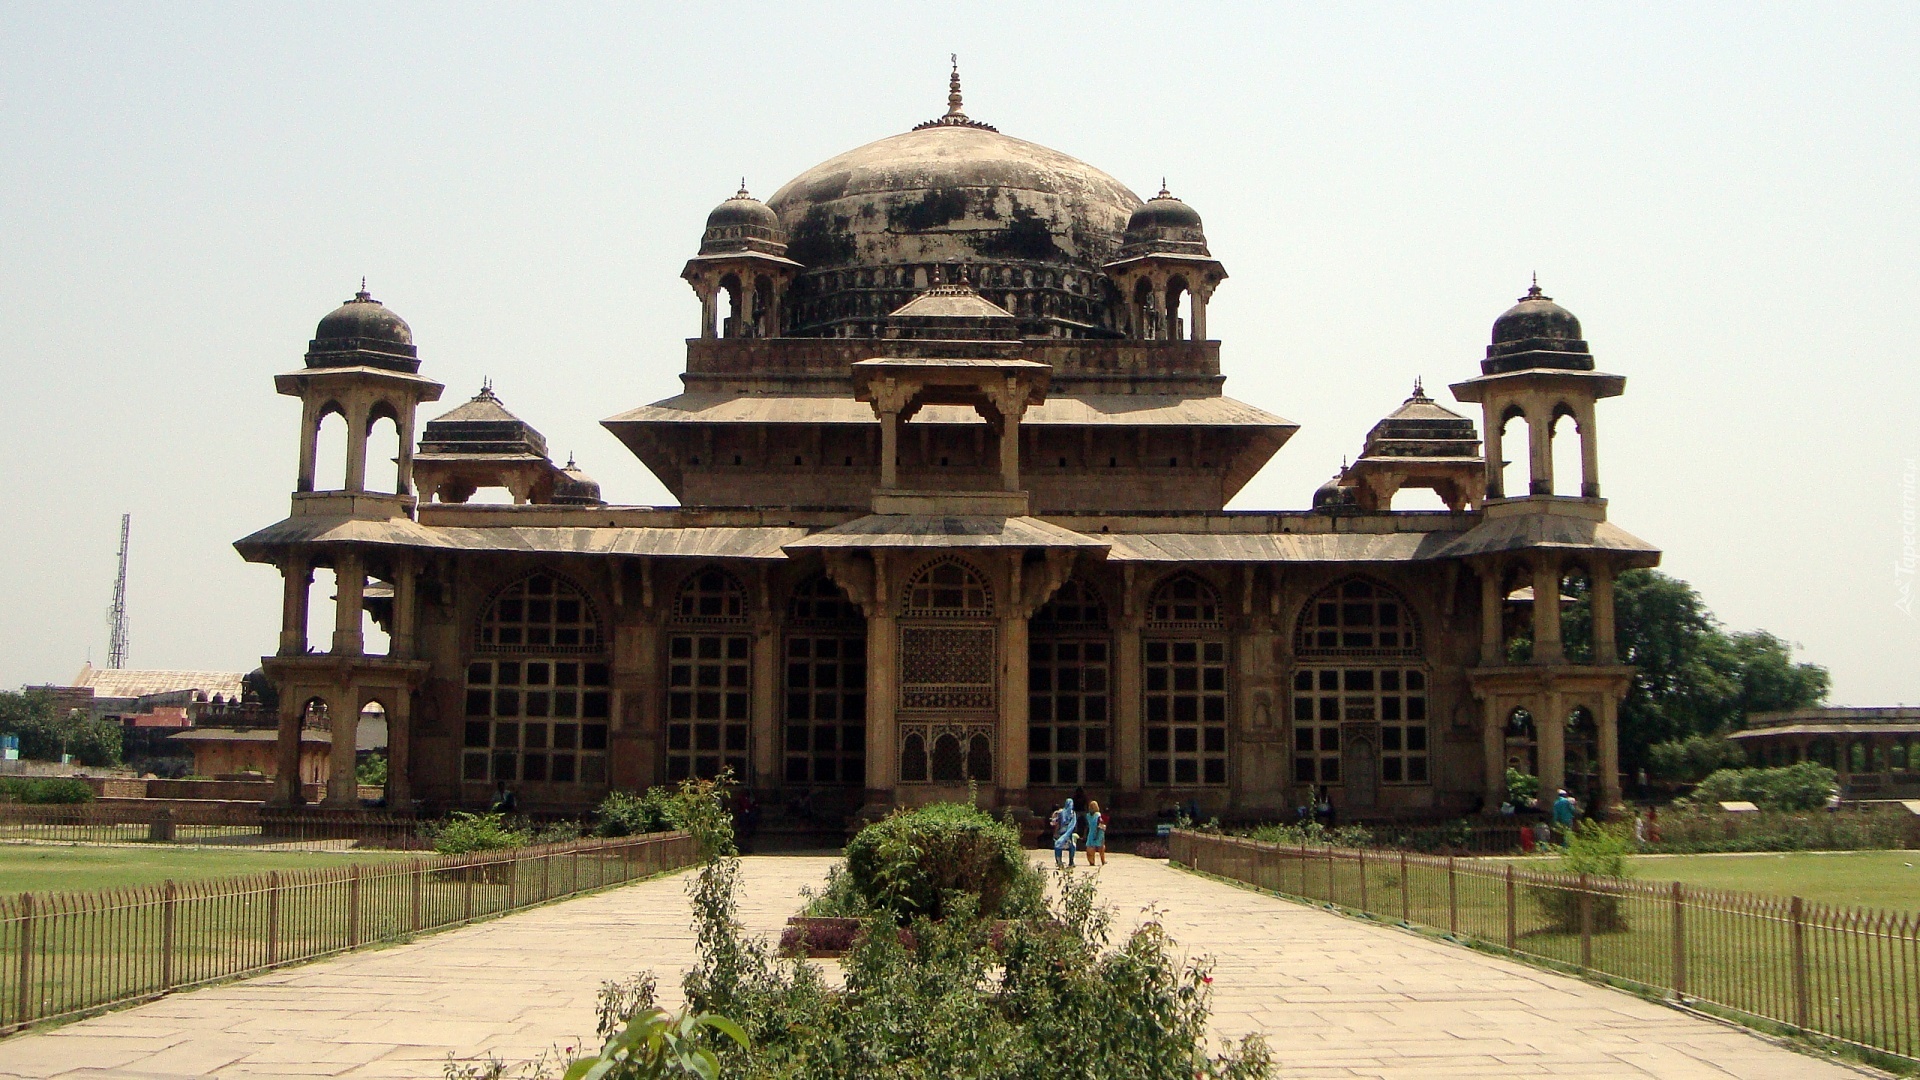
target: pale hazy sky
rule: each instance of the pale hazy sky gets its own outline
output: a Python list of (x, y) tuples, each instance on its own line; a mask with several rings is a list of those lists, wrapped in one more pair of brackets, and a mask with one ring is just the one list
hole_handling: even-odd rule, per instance
[(230, 542), (284, 516), (295, 469), (297, 402), (274, 395), (271, 375), (297, 367), (315, 322), (369, 276), (372, 291), (412, 323), (426, 374), (448, 385), (443, 411), (491, 377), (506, 403), (599, 478), (612, 502), (665, 502), (665, 492), (597, 421), (675, 392), (697, 303), (677, 275), (710, 209), (745, 177), (761, 197), (810, 165), (943, 112), (947, 53), (959, 52), (971, 115), (1093, 163), (1149, 195), (1162, 177), (1204, 216), (1212, 248), (1232, 275), (1209, 308), (1231, 394), (1303, 425), (1234, 506), (1297, 509), (1420, 374), (1431, 389), (1476, 374), (1491, 322), (1539, 271), (1542, 286), (1580, 317), (1601, 369), (1627, 375), (1628, 393), (1600, 408), (1602, 475), (1613, 521), (1666, 550), (1665, 569), (1694, 583), (1729, 626), (1776, 631), (1834, 672), (1836, 703), (1920, 702), (1920, 616), (1901, 609), (1902, 497), (1913, 503), (1920, 435), (1916, 166), (1920, 164), (1920, 6), (1718, 5), (851, 5), (62, 5), (0, 6), (0, 648), (0, 686), (68, 679), (89, 655), (103, 663), (119, 514), (133, 512), (132, 665), (247, 670), (276, 642), (278, 576), (240, 561)]

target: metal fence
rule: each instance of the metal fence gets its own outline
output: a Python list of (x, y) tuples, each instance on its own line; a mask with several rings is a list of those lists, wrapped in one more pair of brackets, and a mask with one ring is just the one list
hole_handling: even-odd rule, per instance
[(0, 804), (0, 840), (90, 843), (173, 843), (300, 848), (372, 847), (405, 850), (425, 850), (432, 845), (421, 833), (421, 822), (413, 817), (358, 810), (276, 810), (256, 804), (178, 801), (141, 805), (132, 799), (127, 803), (91, 803), (46, 805)]
[(670, 833), (539, 846), (461, 856), (416, 857), (322, 869), (89, 892), (20, 895), (0, 899), (0, 1033), (309, 960), (438, 929), (690, 865), (698, 859), (698, 843), (684, 833)]
[(1471, 859), (1373, 850), (1283, 846), (1181, 830), (1170, 839), (1171, 858), (1196, 869), (1280, 893), (1411, 924), (1423, 925), (1531, 957), (1610, 977), (1824, 1037), (1908, 1058), (1920, 1057), (1920, 916), (1808, 902), (1802, 899), (1537, 871)]

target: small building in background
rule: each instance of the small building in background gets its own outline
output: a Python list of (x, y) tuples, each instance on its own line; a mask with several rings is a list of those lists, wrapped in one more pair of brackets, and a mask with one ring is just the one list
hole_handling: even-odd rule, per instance
[(1754, 766), (1784, 766), (1812, 760), (1837, 771), (1842, 800), (1909, 799), (1920, 797), (1920, 707), (1820, 707), (1750, 714), (1746, 729), (1730, 735), (1743, 749)]

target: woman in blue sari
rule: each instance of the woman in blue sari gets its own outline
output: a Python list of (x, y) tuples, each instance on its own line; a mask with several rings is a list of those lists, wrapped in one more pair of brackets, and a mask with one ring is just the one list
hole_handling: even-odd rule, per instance
[(1062, 865), (1062, 853), (1065, 853), (1065, 866), (1071, 867), (1075, 865), (1075, 835), (1078, 819), (1072, 798), (1068, 798), (1052, 818), (1052, 826), (1054, 830), (1053, 844), (1056, 866)]

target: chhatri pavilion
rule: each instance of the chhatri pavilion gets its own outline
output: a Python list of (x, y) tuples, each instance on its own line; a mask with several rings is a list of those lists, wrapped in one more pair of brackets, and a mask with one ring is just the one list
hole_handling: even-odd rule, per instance
[[(1194, 208), (1164, 189), (1146, 200), (1100, 169), (968, 117), (954, 75), (946, 114), (809, 168), (762, 202), (743, 189), (715, 207), (682, 274), (699, 306), (679, 392), (602, 421), (678, 500), (678, 506), (615, 505), (574, 461), (562, 466), (492, 389), (420, 423), (441, 392), (405, 321), (363, 290), (318, 323), (301, 366), (276, 378), (278, 392), (301, 400), (298, 469), (288, 517), (236, 543), (245, 559), (277, 567), (284, 581), (282, 634), (264, 669), (278, 693), (279, 803), (295, 804), (302, 728), (327, 723), (335, 750), (325, 804), (356, 807), (355, 718), (376, 704), (388, 721), (389, 806), (433, 811), (486, 805), (504, 785), (526, 810), (580, 813), (608, 793), (728, 770), (763, 802), (846, 816), (965, 795), (1024, 814), (1078, 790), (1127, 815), (1181, 805), (1237, 817), (1280, 814), (1322, 793), (1348, 818), (1428, 818), (1497, 808), (1510, 765), (1603, 805), (1619, 800), (1615, 711), (1633, 676), (1613, 649), (1613, 579), (1623, 569), (1656, 565), (1659, 552), (1611, 523), (1599, 482), (1598, 402), (1623, 394), (1625, 378), (1598, 370), (1577, 318), (1535, 287), (1494, 321), (1484, 357), (1450, 386), (1459, 412), (1415, 384), (1304, 510), (1225, 510), (1298, 425), (1224, 393), (1223, 343), (1208, 337), (1207, 306), (1228, 280)], [(345, 423), (346, 459), (338, 484), (319, 484), (322, 426)], [(316, 571), (333, 578), (331, 636), (310, 626)], [(397, 432), (398, 459), (368, 468), (374, 428)], [(1405, 489), (1433, 491), (1445, 510), (1394, 509)], [(504, 489), (510, 502), (470, 502), (481, 489)], [(1502, 483), (1509, 454), (1525, 486)]]

